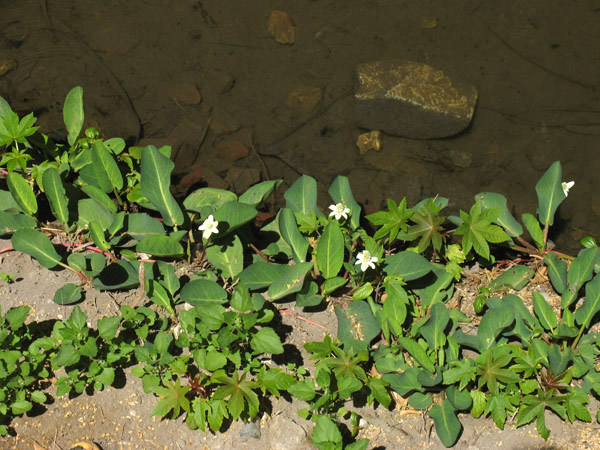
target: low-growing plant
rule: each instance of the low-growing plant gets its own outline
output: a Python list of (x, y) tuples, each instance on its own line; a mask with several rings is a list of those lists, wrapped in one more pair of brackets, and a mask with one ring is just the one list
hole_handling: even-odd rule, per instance
[[(301, 176), (283, 195), (285, 207), (255, 219), (281, 181), (265, 180), (241, 194), (203, 187), (178, 200), (171, 194), (170, 147), (128, 147), (122, 138), (105, 139), (99, 131), (89, 127), (81, 137), (84, 114), (81, 87), (68, 93), (63, 112), (67, 133), (66, 142), (55, 142), (38, 131), (32, 114), (21, 119), (0, 98), (0, 145), (6, 148), (0, 161), (8, 190), (0, 189), (0, 232), (11, 237), (12, 248), (32, 256), (45, 268), (63, 267), (79, 275), (81, 284), (68, 283), (55, 293), (54, 302), (65, 306), (83, 301), (85, 287), (101, 290), (138, 290), (139, 307), (122, 306), (120, 316), (100, 318), (96, 330), (89, 327), (83, 311), (75, 305), (68, 320), (56, 322), (51, 332), (34, 336), (34, 324), (25, 324), (25, 309), (10, 310), (0, 324), (0, 376), (7, 379), (0, 398), (0, 413), (5, 421), (45, 401), (42, 380), (57, 372), (56, 393), (73, 395), (113, 384), (118, 371), (133, 365), (132, 373), (141, 378), (144, 390), (159, 397), (152, 415), (173, 418), (185, 413), (189, 427), (218, 431), (230, 420), (252, 421), (267, 408), (269, 398), (287, 392), (309, 403), (299, 414), (315, 423), (311, 441), (318, 449), (365, 448), (369, 443), (360, 437), (359, 417), (353, 404), (360, 396), (370, 405), (391, 406), (391, 392), (407, 399), (410, 406), (431, 418), (442, 444), (452, 447), (461, 435), (460, 415), (490, 416), (501, 429), (508, 418), (517, 415), (517, 427), (535, 421), (540, 434), (547, 439), (546, 409), (566, 420), (592, 421), (588, 398), (600, 395), (600, 335), (590, 332), (600, 312), (600, 251), (591, 237), (575, 257), (558, 252), (550, 240), (555, 214), (574, 182), (563, 182), (560, 162), (553, 163), (535, 185), (538, 199), (537, 216), (527, 213), (515, 220), (503, 195), (485, 192), (475, 195), (473, 206), (455, 216), (441, 215), (450, 202), (445, 197), (426, 198), (410, 208), (406, 199), (388, 200), (386, 210), (363, 216), (346, 177), (338, 176), (328, 189), (332, 204), (324, 214), (317, 205), (317, 182), (310, 176)], [(304, 344), (315, 367), (274, 364), (270, 355), (283, 355), (283, 344), (275, 324), (280, 313), (274, 304), (288, 300), (303, 308), (319, 307), (333, 299), (338, 335)], [(498, 253), (515, 255), (508, 268), (490, 283), (478, 286), (473, 306), (477, 317), (469, 317), (450, 304), (466, 264), (494, 267)], [(529, 300), (516, 295), (532, 281), (536, 269), (544, 269), (561, 305), (553, 305), (539, 291)]]

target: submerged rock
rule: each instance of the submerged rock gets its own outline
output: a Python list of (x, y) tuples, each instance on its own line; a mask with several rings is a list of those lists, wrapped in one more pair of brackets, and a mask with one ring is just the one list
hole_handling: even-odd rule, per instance
[(474, 86), (450, 78), (442, 71), (424, 64), (408, 61), (391, 60), (371, 62), (358, 65), (355, 70), (355, 111), (357, 125), (363, 128), (383, 131), (388, 134), (418, 139), (440, 138), (454, 135), (465, 129), (472, 119), (477, 99), (477, 92)]

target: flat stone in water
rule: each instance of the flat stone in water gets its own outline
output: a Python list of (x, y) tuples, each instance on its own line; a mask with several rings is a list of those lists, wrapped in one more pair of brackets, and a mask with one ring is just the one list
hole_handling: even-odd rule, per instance
[(477, 92), (474, 86), (449, 78), (444, 72), (427, 65), (410, 61), (389, 60), (371, 62), (358, 65), (355, 70), (355, 114), (357, 125), (363, 128), (383, 131), (388, 134), (418, 139), (440, 138), (454, 135), (465, 129), (472, 119), (477, 99)]

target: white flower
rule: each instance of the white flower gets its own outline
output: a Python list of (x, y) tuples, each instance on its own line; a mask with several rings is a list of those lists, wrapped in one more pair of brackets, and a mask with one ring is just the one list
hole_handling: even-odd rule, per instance
[(330, 205), (329, 208), (332, 212), (329, 215), (329, 217), (334, 216), (336, 220), (340, 220), (341, 216), (345, 219), (349, 218), (348, 217), (347, 215), (350, 211), (350, 209), (346, 207), (343, 203), (338, 203), (334, 205)]
[(358, 254), (355, 264), (361, 264), (361, 271), (366, 271), (369, 267), (373, 269), (376, 267), (374, 263), (378, 261), (377, 257), (372, 256), (370, 252), (365, 250)]
[(573, 187), (575, 183), (574, 181), (569, 181), (571, 182), (562, 182), (562, 187), (565, 197), (569, 196), (568, 195), (569, 190)]
[(214, 219), (213, 215), (209, 215), (208, 217), (199, 228), (199, 230), (203, 232), (203, 235), (202, 235), (204, 239), (208, 239), (213, 233), (217, 234), (218, 233), (218, 229), (217, 227), (219, 222), (214, 220)]

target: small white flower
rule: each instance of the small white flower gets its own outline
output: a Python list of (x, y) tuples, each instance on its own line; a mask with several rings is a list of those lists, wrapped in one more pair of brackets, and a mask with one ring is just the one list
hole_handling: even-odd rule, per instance
[(562, 182), (562, 187), (565, 197), (569, 196), (568, 195), (569, 190), (573, 187), (575, 183), (574, 181), (569, 181), (571, 182)]
[(203, 232), (203, 235), (202, 235), (204, 239), (208, 239), (213, 233), (216, 234), (218, 233), (218, 229), (217, 227), (219, 222), (214, 220), (214, 219), (213, 215), (209, 215), (208, 217), (199, 228), (199, 230)]
[(346, 207), (343, 203), (338, 203), (334, 205), (330, 205), (329, 208), (332, 212), (329, 215), (329, 217), (334, 216), (336, 220), (340, 220), (341, 216), (342, 218), (346, 219), (348, 218), (347, 214), (350, 213), (350, 209)]
[(361, 271), (366, 271), (369, 267), (373, 269), (376, 267), (374, 263), (378, 261), (377, 257), (372, 256), (370, 252), (365, 250), (358, 254), (355, 264), (361, 264)]

